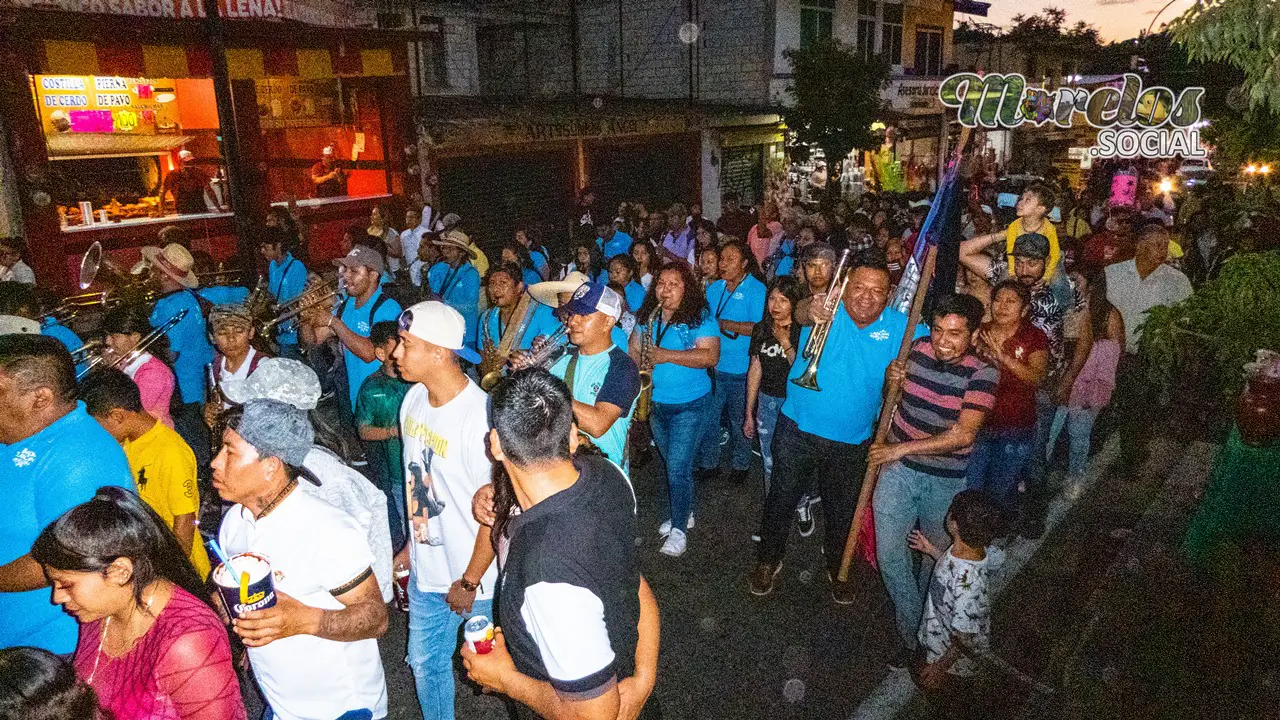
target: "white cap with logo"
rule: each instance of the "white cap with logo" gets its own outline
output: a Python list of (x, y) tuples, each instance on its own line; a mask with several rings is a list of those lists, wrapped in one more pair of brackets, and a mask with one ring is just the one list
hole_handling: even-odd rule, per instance
[(454, 351), (459, 357), (472, 363), (478, 363), (481, 357), (472, 349), (465, 345), (466, 327), (465, 319), (458, 311), (444, 303), (432, 300), (418, 303), (403, 311), (399, 318), (399, 329), (427, 342)]

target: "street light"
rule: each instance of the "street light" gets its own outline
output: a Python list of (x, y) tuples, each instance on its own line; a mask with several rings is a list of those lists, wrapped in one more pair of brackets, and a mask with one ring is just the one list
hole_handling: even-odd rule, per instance
[(1259, 173), (1264, 174), (1268, 174), (1271, 170), (1271, 166), (1268, 164), (1264, 164), (1258, 169)]
[(1252, 174), (1257, 173), (1259, 169), (1257, 165), (1253, 164), (1250, 164), (1243, 169), (1246, 174)]
[(1165, 178), (1160, 181), (1159, 185), (1159, 189), (1161, 193), (1167, 194), (1173, 191), (1174, 184), (1172, 180), (1168, 178)]

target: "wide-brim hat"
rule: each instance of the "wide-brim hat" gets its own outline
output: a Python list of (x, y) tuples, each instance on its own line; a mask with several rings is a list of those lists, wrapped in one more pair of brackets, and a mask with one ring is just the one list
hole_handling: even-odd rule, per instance
[(198, 279), (193, 270), (194, 266), (194, 259), (187, 249), (176, 243), (171, 243), (163, 248), (152, 246), (146, 246), (141, 249), (141, 254), (146, 265), (159, 270), (172, 279), (187, 288), (196, 288), (199, 284)]
[(458, 230), (450, 230), (443, 233), (439, 238), (431, 240), (433, 245), (442, 247), (447, 246), (455, 247), (465, 251), (470, 259), (474, 260), (476, 257), (476, 252), (471, 246), (470, 239), (466, 234)]
[(561, 305), (559, 295), (563, 293), (573, 293), (584, 284), (590, 282), (590, 278), (582, 272), (572, 271), (563, 280), (539, 282), (529, 287), (527, 292), (539, 303), (555, 308)]

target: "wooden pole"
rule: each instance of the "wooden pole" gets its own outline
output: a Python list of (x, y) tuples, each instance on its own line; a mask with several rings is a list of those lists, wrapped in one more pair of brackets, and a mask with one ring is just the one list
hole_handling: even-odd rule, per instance
[[(865, 522), (880, 470), (880, 465), (868, 463), (861, 487), (850, 530), (846, 542), (837, 578), (845, 583), (858, 545), (859, 534)], [(908, 357), (914, 338), (914, 329), (920, 320), (924, 304), (934, 273), (937, 250), (937, 244), (928, 247), (926, 258), (912, 303), (907, 323), (897, 356), (897, 361), (903, 361)], [(888, 435), (902, 391), (900, 383), (890, 381), (872, 443), (882, 443)]]

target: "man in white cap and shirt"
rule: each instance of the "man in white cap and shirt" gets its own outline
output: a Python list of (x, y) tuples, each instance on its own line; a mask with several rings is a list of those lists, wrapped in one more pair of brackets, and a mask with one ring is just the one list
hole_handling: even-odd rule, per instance
[(463, 372), (459, 359), (474, 363), (480, 359), (466, 341), (466, 322), (456, 310), (438, 301), (425, 301), (408, 308), (399, 318), (399, 343), (393, 355), (403, 379), (414, 384), (401, 404), (400, 419), (405, 467), (410, 536), (405, 548), (396, 557), (396, 570), (411, 569), (409, 588), (410, 619), (407, 661), (414, 675), (424, 720), (451, 720), (455, 717), (453, 659), (457, 651), (459, 625), (474, 614), (492, 617), (493, 594), (497, 573), (489, 527), (480, 525), (471, 514), (471, 502), (477, 490), (491, 481), (491, 463), (486, 450), (488, 396)]
[(161, 189), (160, 198), (162, 203), (167, 195), (172, 194), (174, 199), (174, 206), (176, 214), (192, 214), (209, 212), (205, 194), (209, 191), (210, 178), (202, 169), (190, 164), (195, 155), (189, 150), (184, 148), (178, 154), (177, 167), (166, 176)]
[(338, 164), (334, 146), (328, 145), (323, 148), (321, 160), (313, 165), (310, 170), (310, 178), (314, 188), (314, 196), (318, 198), (339, 197), (347, 195), (347, 174)]

